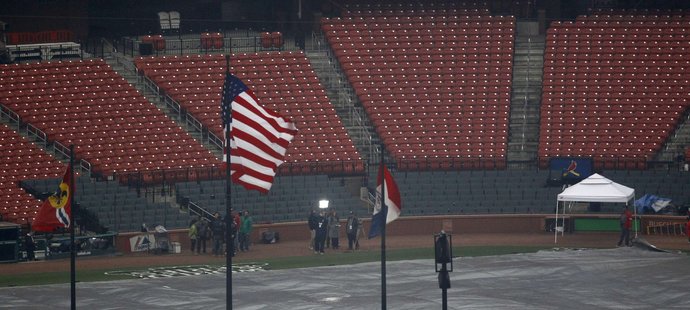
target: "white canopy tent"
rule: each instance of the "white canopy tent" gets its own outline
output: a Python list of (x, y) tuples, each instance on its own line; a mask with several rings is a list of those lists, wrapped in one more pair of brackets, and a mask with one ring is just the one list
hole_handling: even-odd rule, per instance
[[(563, 201), (563, 216), (565, 216), (566, 209), (565, 202), (616, 202), (628, 204), (629, 200), (634, 200), (634, 189), (628, 187), (614, 182), (601, 175), (595, 173), (589, 177), (572, 186), (568, 187), (564, 191), (557, 195), (556, 216), (556, 227), (558, 228), (559, 206), (559, 202)], [(555, 230), (555, 244), (557, 241), (558, 229)]]

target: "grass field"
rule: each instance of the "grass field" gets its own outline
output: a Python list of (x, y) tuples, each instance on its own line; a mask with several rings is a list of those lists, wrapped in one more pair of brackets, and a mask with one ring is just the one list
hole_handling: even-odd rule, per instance
[[(316, 255), (292, 257), (284, 257), (253, 261), (255, 263), (267, 265), (267, 269), (277, 270), (284, 269), (353, 264), (380, 261), (380, 251), (359, 251), (349, 253), (345, 252), (331, 253), (327, 255)], [(46, 272), (42, 273), (35, 273), (15, 275), (0, 275), (0, 287), (24, 286), (63, 283), (68, 283), (70, 279), (69, 272)], [(533, 252), (551, 247), (529, 246), (465, 246), (461, 247), (454, 247), (453, 252), (454, 256), (483, 256)], [(115, 275), (105, 273), (115, 271), (111, 269), (77, 270), (76, 276), (78, 282), (109, 281), (137, 278), (135, 276), (127, 275), (126, 271), (135, 272), (146, 268), (120, 268)], [(387, 250), (386, 255), (387, 261), (422, 259), (431, 259), (434, 255), (432, 248), (412, 248), (410, 249), (403, 249)], [(247, 260), (237, 259), (232, 263), (249, 263)], [(160, 266), (149, 266), (147, 268), (162, 267)], [(219, 267), (224, 265), (215, 265)]]

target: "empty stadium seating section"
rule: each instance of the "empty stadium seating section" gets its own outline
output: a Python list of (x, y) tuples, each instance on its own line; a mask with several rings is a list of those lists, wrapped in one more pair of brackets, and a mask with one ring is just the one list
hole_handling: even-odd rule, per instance
[(658, 152), (677, 125), (690, 103), (690, 17), (683, 15), (601, 15), (580, 16), (575, 22), (553, 22), (547, 32), (547, 43), (544, 68), (539, 154), (543, 166), (551, 156), (581, 156), (594, 157), (596, 166), (603, 168), (644, 168), (645, 162)]
[(217, 158), (146, 99), (102, 60), (91, 59), (82, 61), (56, 62), (6, 65), (0, 66), (0, 103), (18, 114), (23, 121), (36, 127), (45, 133), (49, 141), (56, 141), (66, 146), (74, 143), (76, 157), (88, 161), (94, 171), (107, 175), (114, 173), (148, 170), (211, 166), (219, 163)]
[(404, 15), (427, 16), (450, 15), (476, 15), (480, 14), (485, 15), (489, 15), (488, 4), (486, 1), (456, 1), (448, 0), (410, 1), (383, 1), (361, 0), (348, 0), (343, 2), (345, 10), (341, 13), (343, 17), (360, 16), (399, 16)]
[[(283, 173), (312, 173), (312, 164), (319, 164), (319, 172), (332, 173), (344, 173), (363, 172), (364, 165), (359, 154), (329, 100), (324, 89), (303, 52), (290, 51), (231, 55), (230, 71), (243, 81), (255, 94), (261, 104), (280, 113), (295, 122), (299, 132), (289, 148), (286, 157), (286, 166), (282, 169)], [(186, 110), (219, 137), (223, 136), (220, 115), (221, 92), (226, 68), (225, 55), (185, 55), (168, 57), (148, 57), (136, 59), (136, 64), (140, 71), (151, 79)]]
[(418, 14), (413, 10), (400, 10), (385, 16), (358, 16), (354, 13), (344, 18), (323, 18), (322, 29), (358, 97), (375, 125), (377, 132), (402, 169), (497, 168), (505, 168), (506, 146), (511, 87), (513, 46), (515, 26), (513, 17), (487, 16), (483, 10), (460, 11), (471, 15), (441, 14)]
[[(394, 1), (347, 0), (342, 18), (323, 18), (321, 26), (335, 56), (386, 147), (396, 160), (393, 171), (402, 195), (404, 216), (463, 214), (553, 213), (560, 187), (550, 187), (548, 169), (505, 170), (510, 105), (515, 18), (490, 15), (485, 2), (431, 1), (420, 5)], [(685, 115), (690, 101), (690, 16), (657, 14), (636, 15), (603, 11), (568, 22), (553, 22), (547, 32), (538, 156), (543, 167), (553, 156), (594, 157), (595, 169), (615, 181), (635, 189), (638, 197), (648, 193), (670, 198), (676, 206), (690, 203), (690, 174), (680, 169), (644, 170), (647, 161), (657, 154)], [(225, 185), (217, 158), (141, 95), (101, 59), (0, 66), (0, 104), (19, 115), (21, 121), (45, 132), (48, 143), (74, 144), (77, 157), (90, 163), (96, 173), (121, 175), (120, 182), (95, 182), (87, 176), (77, 178), (76, 202), (97, 214), (101, 223), (112, 230), (135, 231), (142, 222), (174, 228), (187, 228), (188, 215), (173, 207), (173, 200), (183, 205), (190, 201), (208, 210), (225, 213)], [(295, 121), (300, 131), (287, 153), (287, 161), (268, 195), (259, 195), (232, 184), (232, 207), (249, 210), (257, 222), (304, 221), (319, 199), (327, 198), (344, 219), (347, 210), (354, 210), (363, 218), (371, 211), (363, 207), (356, 192), (360, 179), (336, 177), (332, 174), (364, 173), (364, 164), (304, 53), (296, 51), (231, 55), (230, 70), (253, 90), (262, 104)], [(136, 68), (217, 136), (221, 137), (220, 98), (226, 65), (224, 55), (183, 55), (136, 58)], [(41, 203), (17, 185), (20, 180), (41, 191), (52, 191), (66, 166), (9, 128), (0, 123), (0, 212), (5, 220), (23, 224), (31, 221)], [(165, 184), (163, 193), (159, 187), (127, 187), (122, 184), (140, 186), (148, 181)], [(618, 213), (619, 205), (602, 204), (601, 213)], [(375, 188), (375, 167), (367, 178), (369, 188)], [(687, 163), (690, 148), (683, 149)]]
[[(66, 166), (40, 148), (19, 135), (13, 130), (4, 124), (0, 124), (0, 213), (5, 221), (14, 222), (23, 224), (31, 221), (36, 214), (41, 202), (21, 189), (18, 184), (21, 180), (30, 179), (40, 179), (55, 178), (64, 173)], [(51, 191), (55, 189), (59, 183), (54, 183)]]

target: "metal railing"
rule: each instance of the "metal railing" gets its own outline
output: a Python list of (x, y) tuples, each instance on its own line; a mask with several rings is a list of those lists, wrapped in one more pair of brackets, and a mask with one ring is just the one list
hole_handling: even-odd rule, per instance
[(422, 170), (502, 170), (506, 169), (507, 162), (505, 158), (464, 157), (441, 157), (437, 158), (422, 158), (398, 159), (397, 164), (397, 169), (409, 171)]
[(70, 152), (69, 147), (68, 147), (64, 145), (61, 142), (55, 141), (53, 143), (53, 148), (55, 152), (61, 154), (63, 157), (68, 158), (70, 157)]
[[(196, 215), (208, 220), (213, 218), (213, 214), (196, 203), (192, 201), (188, 201), (186, 205), (188, 210), (188, 214), (191, 215)], [(185, 201), (178, 201), (182, 206), (184, 204), (179, 202), (187, 202)], [(181, 200), (188, 200), (188, 198), (184, 198)]]
[(0, 116), (1, 116), (8, 119), (13, 123), (17, 125), (21, 124), (21, 119), (19, 115), (11, 109), (0, 103)]
[(32, 125), (31, 124), (27, 124), (27, 131), (28, 135), (34, 137), (35, 140), (40, 141), (41, 141), (44, 147), (47, 147), (48, 145), (47, 137), (46, 133)]
[(80, 44), (73, 42), (61, 42), (57, 43), (42, 43), (34, 44), (12, 45), (6, 46), (10, 55), (10, 59), (15, 63), (43, 61), (48, 61), (75, 58), (83, 58), (84, 54)]
[(125, 55), (132, 57), (143, 56), (180, 55), (195, 53), (206, 54), (225, 53), (223, 54), (240, 53), (252, 53), (270, 51), (297, 50), (298, 47), (292, 39), (285, 39), (280, 47), (268, 46), (262, 46), (261, 37), (255, 36), (249, 37), (227, 37), (223, 39), (223, 46), (218, 48), (212, 47), (206, 47), (202, 45), (200, 37), (192, 38), (179, 38), (165, 37), (163, 46), (156, 48), (156, 46), (151, 47), (137, 38), (123, 38), (115, 42), (116, 49)]
[[(208, 166), (204, 167), (194, 167), (175, 169), (170, 169), (148, 170), (124, 172), (115, 172), (111, 175), (103, 176), (109, 179), (119, 180), (120, 183), (135, 188), (160, 185), (161, 184), (174, 184), (180, 182), (185, 182), (209, 180), (216, 180), (226, 178), (225, 169), (221, 169), (220, 166)], [(278, 176), (313, 174), (326, 174), (336, 176), (350, 176), (363, 175), (365, 172), (365, 166), (363, 161), (357, 160), (345, 160), (341, 161), (301, 162), (284, 163), (278, 169)]]

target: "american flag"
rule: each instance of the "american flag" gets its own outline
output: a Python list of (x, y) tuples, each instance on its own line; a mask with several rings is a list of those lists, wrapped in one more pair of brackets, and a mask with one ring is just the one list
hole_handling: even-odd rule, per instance
[[(242, 185), (246, 188), (257, 190), (266, 194), (271, 188), (278, 166), (283, 163), (287, 148), (297, 133), (297, 129), (294, 124), (274, 111), (261, 106), (253, 92), (241, 80), (227, 72), (223, 88), (221, 103), (221, 115), (225, 135), (230, 134), (231, 155), (230, 160), (232, 181)], [(227, 153), (222, 160), (227, 163)]]

